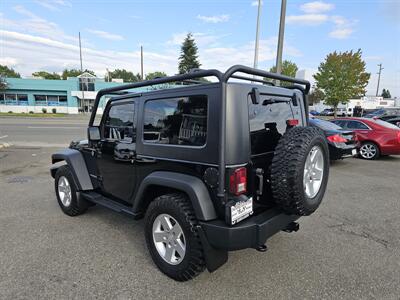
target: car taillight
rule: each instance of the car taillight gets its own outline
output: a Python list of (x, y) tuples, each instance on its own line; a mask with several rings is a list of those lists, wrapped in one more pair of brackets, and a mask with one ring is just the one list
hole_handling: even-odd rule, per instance
[(247, 190), (247, 172), (246, 168), (242, 167), (237, 169), (230, 175), (230, 192), (236, 195), (244, 194)]
[(327, 137), (327, 139), (331, 142), (339, 143), (343, 143), (347, 142), (347, 139), (346, 139), (338, 134), (330, 136)]
[(296, 126), (299, 124), (299, 120), (297, 119), (288, 119), (286, 122), (288, 126), (293, 126), (291, 127)]

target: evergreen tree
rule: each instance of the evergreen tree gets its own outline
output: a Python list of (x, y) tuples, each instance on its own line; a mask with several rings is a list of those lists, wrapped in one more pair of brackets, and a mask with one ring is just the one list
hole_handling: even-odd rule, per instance
[(179, 65), (178, 69), (180, 74), (186, 73), (190, 70), (195, 68), (199, 68), (201, 65), (199, 61), (198, 60), (198, 48), (196, 44), (192, 34), (188, 33), (181, 47), (181, 54), (179, 58)]

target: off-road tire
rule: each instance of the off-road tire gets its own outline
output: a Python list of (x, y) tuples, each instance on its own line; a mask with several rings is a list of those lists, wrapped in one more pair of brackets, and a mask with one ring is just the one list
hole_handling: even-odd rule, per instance
[[(285, 212), (289, 214), (304, 216), (312, 214), (317, 209), (321, 202), (325, 192), (328, 180), (329, 170), (329, 152), (327, 143), (324, 134), (320, 129), (313, 127), (295, 127), (288, 130), (280, 139), (274, 153), (271, 168), (271, 187), (274, 200), (277, 205)], [(318, 193), (313, 198), (309, 198), (306, 194), (303, 181), (305, 163), (308, 155), (314, 146), (318, 146), (322, 151), (324, 164), (323, 175)]]
[[(160, 196), (154, 199), (150, 204), (147, 210), (145, 218), (145, 236), (148, 249), (154, 262), (161, 271), (173, 279), (179, 281), (186, 281), (193, 278), (205, 270), (205, 263), (201, 241), (197, 229), (197, 220), (190, 202), (184, 194), (178, 193), (173, 193)], [(159, 214), (167, 214), (171, 216), (178, 222), (182, 229), (185, 237), (186, 245), (186, 251), (183, 260), (177, 265), (172, 265), (166, 262), (159, 254), (155, 246), (153, 239), (153, 224), (156, 218)]]
[[(64, 213), (70, 216), (77, 216), (83, 214), (87, 209), (89, 205), (87, 201), (81, 197), (78, 191), (72, 174), (69, 165), (64, 165), (59, 168), (56, 172), (55, 177), (55, 190), (57, 198), (58, 203), (60, 207)], [(58, 182), (63, 175), (68, 181), (70, 185), (71, 189), (71, 202), (67, 207), (63, 204), (60, 198), (58, 190)]]

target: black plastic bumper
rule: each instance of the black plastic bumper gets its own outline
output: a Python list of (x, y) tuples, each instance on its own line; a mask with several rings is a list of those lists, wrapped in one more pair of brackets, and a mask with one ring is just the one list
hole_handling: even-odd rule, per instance
[(221, 249), (230, 251), (248, 248), (253, 248), (257, 249), (260, 245), (264, 245), (267, 239), (280, 231), (290, 229), (291, 223), (297, 220), (300, 216), (292, 215), (287, 215), (276, 209), (271, 209), (255, 216), (253, 216), (233, 226), (229, 226), (225, 222), (218, 220), (207, 222), (199, 222), (204, 232), (209, 244), (217, 249)]

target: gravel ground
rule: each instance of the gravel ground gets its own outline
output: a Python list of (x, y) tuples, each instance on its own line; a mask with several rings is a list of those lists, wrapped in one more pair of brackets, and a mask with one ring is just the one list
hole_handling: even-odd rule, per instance
[(300, 230), (296, 233), (279, 233), (268, 241), (269, 250), (264, 254), (250, 249), (231, 253), (228, 263), (213, 273), (205, 272), (190, 282), (178, 283), (164, 276), (153, 264), (145, 246), (142, 221), (135, 221), (127, 217), (96, 206), (80, 217), (71, 218), (63, 214), (56, 203), (53, 180), (49, 175), (50, 155), (55, 149), (51, 148), (11, 146), (0, 150), (0, 299), (87, 299), (91, 298), (136, 299), (141, 298), (236, 299), (257, 298), (285, 299), (290, 298), (321, 299), (399, 299), (400, 291), (400, 186), (399, 181), (400, 157), (388, 157), (375, 161), (349, 159), (335, 163), (331, 168), (329, 187), (322, 205), (316, 213), (300, 220)]

